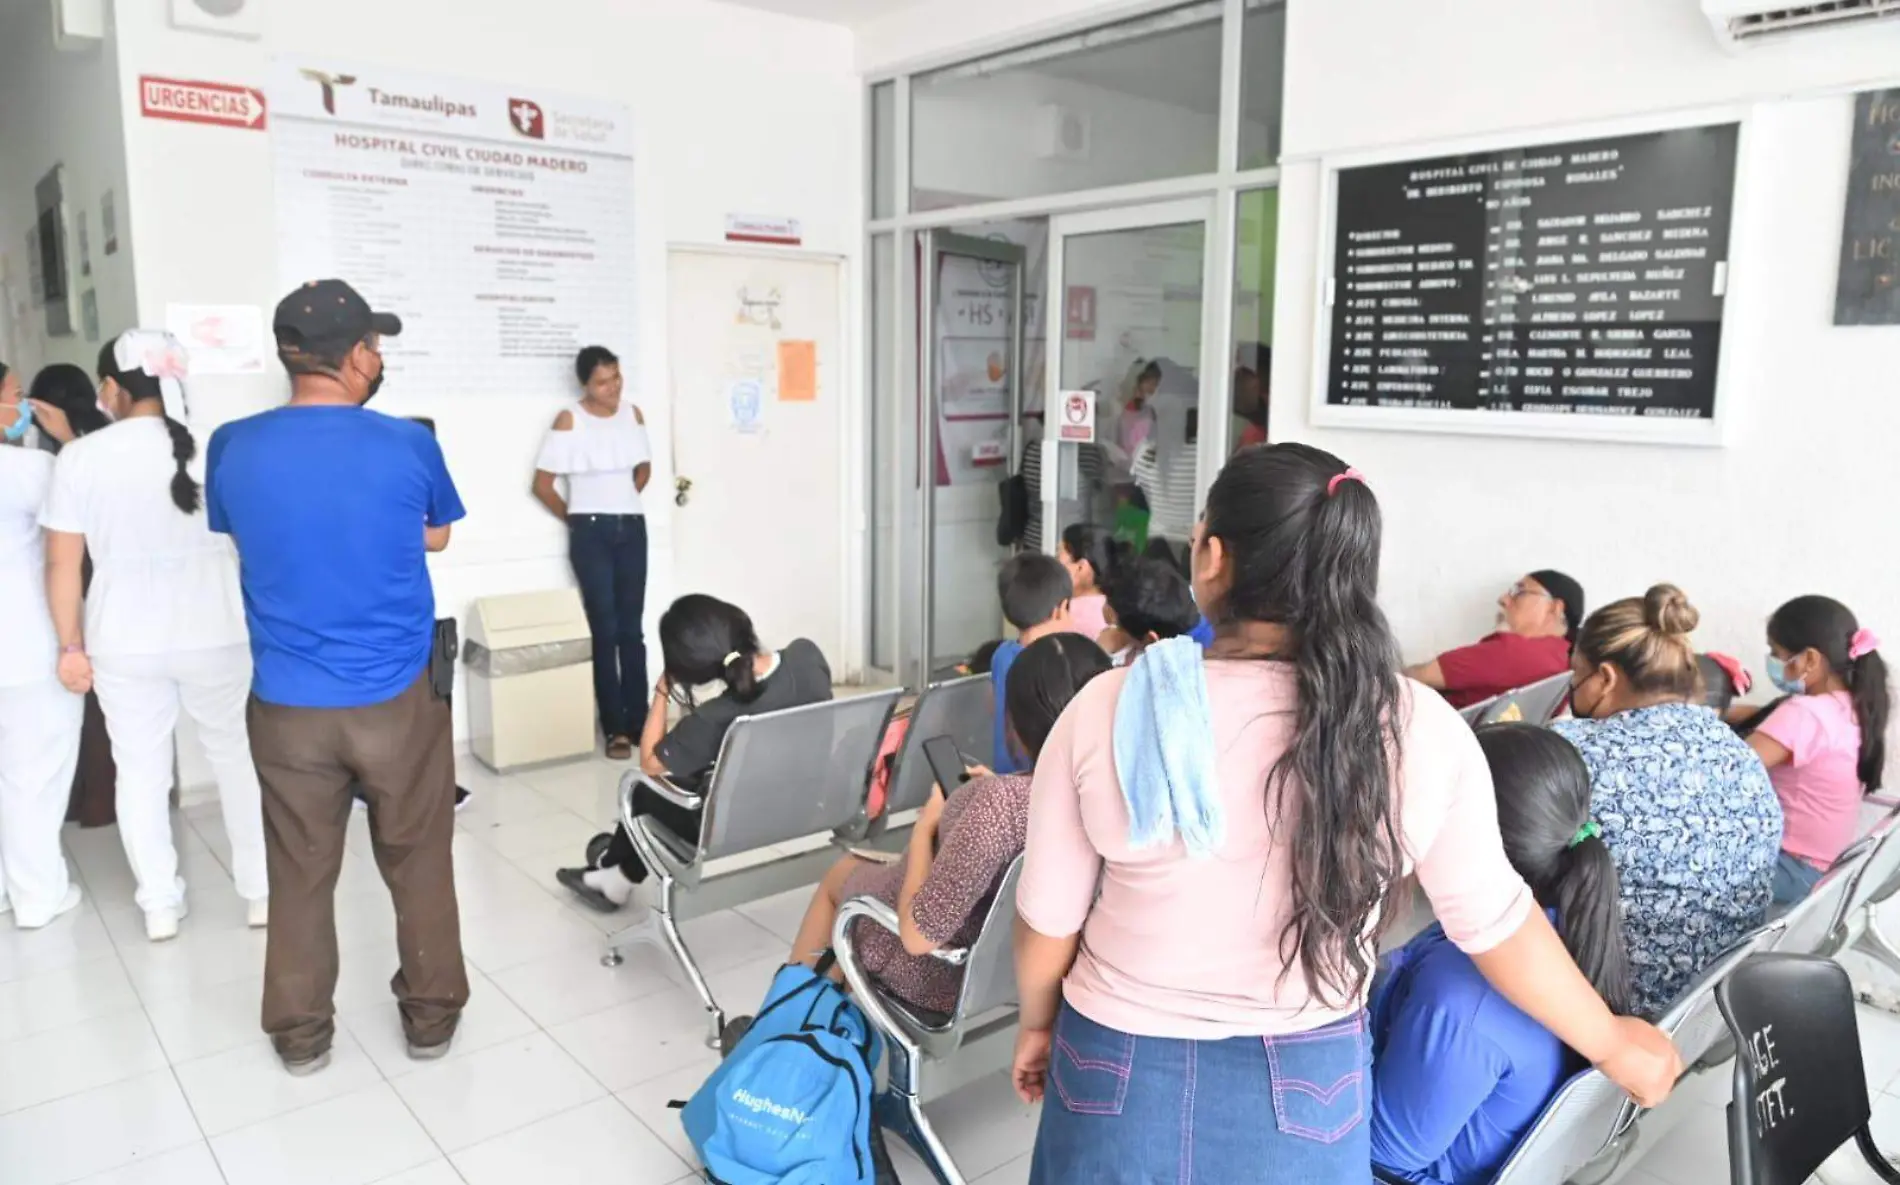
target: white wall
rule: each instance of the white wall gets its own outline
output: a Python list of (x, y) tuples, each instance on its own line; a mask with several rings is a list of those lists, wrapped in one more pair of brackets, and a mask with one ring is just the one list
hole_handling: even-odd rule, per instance
[[(268, 31), (260, 43), (175, 32), (151, 0), (118, 0), (120, 70), (125, 81), (133, 232), (140, 244), (137, 305), (144, 320), (159, 320), (168, 302), (248, 302), (269, 310), (287, 287), (279, 274), (269, 135), (137, 119), (134, 81), (141, 72), (263, 87), (272, 55), (310, 55), (596, 96), (629, 105), (636, 125), (636, 224), (638, 339), (610, 344), (632, 360), (628, 394), (644, 407), (658, 452), (649, 504), (652, 557), (648, 633), (672, 596), (671, 525), (665, 258), (667, 244), (720, 242), (729, 211), (801, 219), (807, 248), (856, 258), (862, 214), (862, 96), (847, 30), (702, 0), (541, 0), (527, 28), (490, 3), (473, 19), (465, 0), (280, 0), (265, 6)], [(394, 414), (432, 415), (469, 512), (449, 551), (431, 561), (440, 614), (461, 617), (476, 596), (570, 583), (563, 530), (527, 494), (538, 439), (569, 391), (473, 391), (454, 399), (408, 398), (393, 382), (376, 406)], [(277, 404), (288, 392), (282, 377), (202, 379), (194, 386), (194, 427), (203, 437), (218, 423)], [(857, 351), (847, 345), (849, 388), (858, 388)]]
[[(0, 349), (11, 349), (11, 356), (0, 355), (27, 384), (43, 364), (71, 361), (93, 371), (101, 340), (85, 338), (81, 297), (89, 289), (97, 295), (101, 339), (129, 326), (135, 317), (132, 253), (124, 225), (125, 172), (118, 78), (112, 46), (97, 44), (82, 51), (62, 52), (53, 48), (50, 4), (26, 3), (0, 17), (0, 261)], [(21, 317), (20, 304), (30, 300), (26, 233), (36, 220), (35, 185), (51, 168), (63, 164), (67, 209), (67, 284), (71, 295), (72, 335), (49, 337), (43, 308), (32, 307)], [(119, 252), (106, 257), (100, 221), (100, 200), (108, 188), (115, 190), (120, 213)], [(92, 275), (82, 276), (78, 236), (81, 219), (88, 229)]]
[[(1598, 604), (1664, 579), (1680, 584), (1704, 612), (1699, 642), (1760, 663), (1765, 617), (1787, 597), (1814, 591), (1839, 597), (1900, 645), (1900, 550), (1895, 547), (1892, 469), (1900, 436), (1900, 329), (1835, 329), (1830, 317), (1846, 180), (1852, 88), (1900, 84), (1900, 29), (1867, 30), (1725, 55), (1690, 0), (1435, 0), (1396, 5), (1377, 0), (1296, 0), (1291, 16), (1273, 397), (1274, 430), (1337, 451), (1367, 473), (1387, 512), (1384, 602), (1413, 658), (1485, 629), (1496, 594), (1522, 570), (1554, 565), (1574, 573)], [(1748, 123), (1724, 333), (1732, 340), (1721, 383), (1734, 415), (1730, 446), (1712, 450), (1321, 430), (1310, 427), (1321, 156), (1383, 146), (1428, 156), (1444, 138), (1508, 131), (1534, 143), (1589, 134), (1588, 121), (1739, 103)]]

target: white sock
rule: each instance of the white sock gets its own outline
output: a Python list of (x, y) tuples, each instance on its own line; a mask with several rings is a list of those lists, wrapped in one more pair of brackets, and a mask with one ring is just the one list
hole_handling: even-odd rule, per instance
[(617, 866), (587, 871), (583, 875), (582, 880), (591, 887), (599, 891), (616, 905), (624, 905), (631, 897), (636, 886)]

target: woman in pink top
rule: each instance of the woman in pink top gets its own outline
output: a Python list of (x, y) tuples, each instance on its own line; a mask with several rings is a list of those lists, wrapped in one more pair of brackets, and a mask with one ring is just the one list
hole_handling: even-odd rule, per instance
[(1109, 528), (1093, 523), (1075, 523), (1064, 529), (1056, 556), (1071, 577), (1070, 621), (1072, 631), (1095, 641), (1109, 628), (1106, 618), (1107, 589), (1118, 574), (1133, 558), (1128, 544), (1115, 540)]
[(1873, 632), (1862, 628), (1847, 606), (1824, 596), (1804, 596), (1784, 604), (1768, 621), (1768, 664), (1771, 681), (1786, 695), (1749, 734), (1749, 743), (1763, 759), (1784, 813), (1784, 833), (1773, 882), (1774, 902), (1786, 904), (1802, 900), (1855, 836), (1860, 798), (1880, 789), (1889, 706), (1888, 674)]
[(1033, 778), (1017, 947), (1021, 1029), (1012, 1073), (1023, 1098), (1044, 1101), (1031, 1182), (1129, 1183), (1364, 1182), (1369, 1178), (1367, 990), (1389, 891), (1415, 872), (1448, 936), (1502, 994), (1647, 1105), (1666, 1096), (1681, 1063), (1665, 1036), (1644, 1022), (1613, 1016), (1583, 977), (1502, 850), (1489, 771), (1472, 733), (1445, 703), (1399, 678), (1396, 648), (1375, 599), (1381, 515), (1370, 489), (1332, 455), (1285, 443), (1246, 451), (1229, 461), (1213, 486), (1191, 555), (1197, 599), (1217, 629), (1205, 658), (1190, 639), (1155, 644), (1131, 667), (1099, 677), (1079, 693), (1046, 742)]

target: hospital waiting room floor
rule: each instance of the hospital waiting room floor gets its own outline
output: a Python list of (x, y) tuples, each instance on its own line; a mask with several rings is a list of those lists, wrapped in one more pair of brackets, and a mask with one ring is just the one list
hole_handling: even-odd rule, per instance
[[(333, 1065), (309, 1079), (286, 1076), (258, 1028), (264, 934), (247, 930), (227, 872), (228, 853), (215, 804), (190, 805), (175, 821), (192, 910), (178, 939), (158, 946), (146, 941), (116, 831), (67, 829), (66, 843), (87, 895), (83, 907), (41, 932), (23, 934), (0, 922), (0, 1180), (9, 1185), (439, 1185), (602, 1180), (621, 1185), (669, 1185), (698, 1180), (670, 1100), (686, 1098), (711, 1067), (699, 1006), (655, 952), (637, 949), (614, 971), (600, 966), (602, 934), (621, 923), (574, 906), (552, 879), (608, 817), (620, 767), (600, 761), (497, 778), (464, 757), (460, 774), (477, 798), (458, 818), (456, 869), (472, 997), (452, 1052), (440, 1063), (408, 1060), (387, 982), (393, 968), (393, 911), (372, 862), (364, 816), (357, 814), (336, 900), (342, 964)], [(732, 1012), (752, 1011), (785, 952), (807, 896), (802, 890), (686, 927), (718, 996)], [(1026, 1183), (1036, 1112), (1018, 1103), (1000, 1073), (941, 1100), (929, 1109), (966, 1176), (976, 1185)], [(1727, 1178), (1721, 1098), (1710, 1098), (1641, 1161), (1630, 1185), (1704, 1185)], [(1900, 1152), (1900, 1018), (1862, 1008), (1862, 1032), (1875, 1098), (1874, 1132), (1884, 1148)], [(892, 1148), (906, 1185), (930, 1180), (902, 1148)], [(1843, 1160), (1832, 1185), (1875, 1180), (1862, 1166)]]

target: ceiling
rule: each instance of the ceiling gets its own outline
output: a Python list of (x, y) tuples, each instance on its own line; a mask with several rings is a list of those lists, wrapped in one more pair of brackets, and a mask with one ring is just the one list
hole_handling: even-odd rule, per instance
[(916, 7), (927, 0), (727, 0), (741, 6), (824, 22), (848, 26), (861, 25), (906, 8)]

